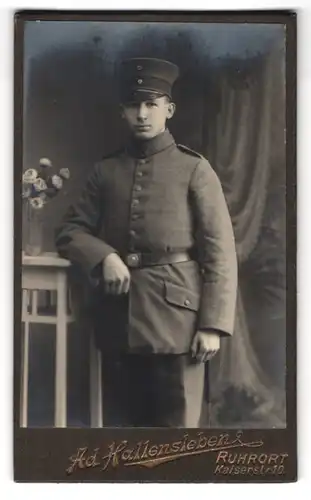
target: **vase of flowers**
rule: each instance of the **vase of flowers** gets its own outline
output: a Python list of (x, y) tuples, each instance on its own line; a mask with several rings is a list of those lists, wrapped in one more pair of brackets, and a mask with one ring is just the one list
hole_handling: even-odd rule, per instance
[(64, 182), (70, 178), (70, 173), (68, 168), (61, 168), (58, 173), (53, 173), (52, 162), (46, 158), (40, 159), (39, 169), (30, 168), (25, 171), (22, 178), (22, 196), (24, 204), (25, 217), (24, 234), (24, 248), (26, 255), (36, 256), (41, 254), (43, 246), (44, 208), (51, 199), (57, 196), (64, 186)]

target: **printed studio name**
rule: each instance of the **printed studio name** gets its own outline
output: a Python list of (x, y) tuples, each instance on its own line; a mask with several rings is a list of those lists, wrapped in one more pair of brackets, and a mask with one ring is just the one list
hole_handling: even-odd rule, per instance
[(244, 441), (242, 431), (238, 431), (234, 436), (224, 433), (218, 435), (206, 436), (203, 432), (199, 432), (192, 436), (185, 434), (182, 439), (167, 443), (155, 443), (150, 440), (142, 441), (132, 444), (128, 440), (114, 441), (109, 444), (103, 454), (99, 448), (90, 449), (86, 447), (79, 447), (74, 454), (69, 457), (69, 465), (65, 472), (69, 475), (83, 469), (98, 468), (102, 471), (120, 466), (140, 466), (150, 468), (186, 457), (199, 455), (209, 452), (217, 452), (214, 474), (282, 474), (284, 470), (284, 463), (288, 454), (240, 453), (227, 452), (235, 448), (257, 448), (263, 446), (263, 441)]

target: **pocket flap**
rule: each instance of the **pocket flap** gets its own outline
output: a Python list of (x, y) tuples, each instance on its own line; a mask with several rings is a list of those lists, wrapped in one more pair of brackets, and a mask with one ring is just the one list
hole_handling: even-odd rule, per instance
[(198, 311), (200, 304), (200, 296), (196, 293), (188, 290), (180, 286), (167, 282), (165, 282), (165, 296), (166, 300), (170, 303), (186, 309), (189, 309), (194, 311)]

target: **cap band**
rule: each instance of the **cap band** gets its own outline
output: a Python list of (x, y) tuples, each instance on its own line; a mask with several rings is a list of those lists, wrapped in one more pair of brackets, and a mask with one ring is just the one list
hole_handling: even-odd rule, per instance
[(153, 98), (165, 95), (171, 98), (171, 93), (172, 87), (179, 74), (179, 70), (177, 66), (170, 62), (163, 60), (147, 58), (136, 58), (123, 61), (121, 68), (120, 80), (121, 86), (120, 91), (122, 102), (135, 99), (141, 100), (143, 91), (150, 94)]

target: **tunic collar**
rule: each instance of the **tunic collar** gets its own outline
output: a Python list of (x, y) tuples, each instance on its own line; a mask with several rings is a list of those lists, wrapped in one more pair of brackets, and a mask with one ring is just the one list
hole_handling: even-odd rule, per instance
[(142, 158), (151, 156), (167, 148), (176, 142), (167, 128), (164, 132), (153, 138), (149, 140), (141, 141), (134, 140), (130, 143), (128, 147), (128, 151), (130, 155), (136, 158)]

